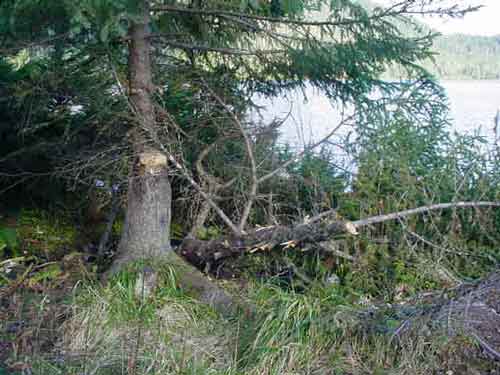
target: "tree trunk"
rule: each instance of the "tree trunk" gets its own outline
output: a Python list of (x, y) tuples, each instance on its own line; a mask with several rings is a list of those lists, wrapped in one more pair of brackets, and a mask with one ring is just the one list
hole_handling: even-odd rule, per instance
[(132, 147), (135, 154), (135, 159), (129, 178), (125, 224), (118, 248), (118, 253), (110, 269), (105, 277), (118, 271), (127, 263), (135, 260), (148, 259), (157, 261), (161, 258), (174, 266), (178, 273), (180, 285), (204, 302), (212, 305), (220, 311), (227, 312), (235, 306), (231, 297), (221, 288), (213, 283), (194, 267), (186, 262), (171, 249), (170, 240), (171, 206), (172, 195), (168, 172), (168, 160), (166, 155), (159, 150), (159, 143), (154, 105), (151, 95), (154, 89), (152, 78), (151, 57), (151, 50), (149, 36), (150, 21), (149, 2), (145, 0), (142, 4), (142, 17), (132, 20), (129, 32), (129, 96), (136, 120), (136, 127), (131, 131)]
[(139, 154), (130, 177), (128, 191), (127, 208), (124, 227), (118, 248), (118, 254), (113, 264), (111, 272), (116, 272), (125, 264), (133, 260), (157, 258), (165, 255), (171, 250), (170, 241), (171, 199), (171, 190), (170, 183), (167, 177), (167, 166), (166, 157), (159, 153), (144, 153)]
[(149, 9), (147, 1), (143, 3), (142, 15), (140, 19), (132, 21), (129, 31), (129, 58), (128, 62), (129, 76), (129, 96), (137, 121), (137, 125), (131, 134), (135, 159), (129, 178), (126, 218), (124, 228), (118, 248), (118, 254), (111, 269), (112, 273), (120, 269), (122, 265), (132, 260), (147, 259), (163, 256), (170, 251), (171, 189), (167, 174), (167, 157), (154, 147), (156, 128), (156, 117), (151, 95), (153, 88), (151, 66), (149, 31)]

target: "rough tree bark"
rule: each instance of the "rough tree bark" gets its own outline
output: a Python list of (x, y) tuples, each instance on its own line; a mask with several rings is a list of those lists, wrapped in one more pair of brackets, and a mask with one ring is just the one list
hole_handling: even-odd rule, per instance
[(135, 158), (129, 178), (126, 215), (124, 228), (118, 248), (118, 253), (106, 277), (118, 271), (126, 264), (132, 261), (144, 259), (157, 261), (163, 259), (176, 267), (180, 284), (194, 294), (202, 301), (208, 303), (225, 312), (232, 304), (232, 299), (219, 287), (210, 281), (195, 268), (187, 263), (171, 249), (170, 240), (171, 206), (171, 186), (168, 177), (168, 158), (159, 148), (155, 108), (152, 96), (154, 88), (152, 74), (150, 36), (150, 22), (149, 1), (140, 1), (142, 16), (131, 21), (129, 32), (129, 95), (130, 103), (136, 119), (136, 125), (130, 134)]
[(138, 125), (131, 131), (132, 148), (135, 156), (135, 160), (129, 178), (126, 215), (124, 228), (118, 248), (118, 255), (113, 264), (111, 272), (119, 270), (122, 265), (132, 260), (145, 259), (162, 256), (171, 250), (170, 243), (171, 189), (167, 174), (167, 158), (147, 141), (156, 133), (156, 119), (154, 105), (151, 99), (153, 88), (151, 66), (149, 34), (149, 3), (145, 0), (142, 4), (142, 17), (138, 20), (132, 22), (129, 31), (129, 57), (128, 61), (129, 77), (129, 97)]

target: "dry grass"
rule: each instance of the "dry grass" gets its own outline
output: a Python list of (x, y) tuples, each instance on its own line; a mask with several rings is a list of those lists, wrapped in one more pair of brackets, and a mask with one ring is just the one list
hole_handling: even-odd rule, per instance
[[(84, 286), (74, 295), (69, 316), (57, 330), (56, 343), (50, 352), (31, 356), (23, 363), (29, 363), (32, 374), (105, 375), (216, 374), (235, 375), (327, 374), (338, 375), (398, 374), (407, 375), (442, 374), (491, 374), (498, 373), (499, 366), (486, 356), (476, 340), (457, 335), (449, 337), (441, 331), (434, 331), (427, 325), (403, 332), (397, 329), (407, 318), (396, 318), (388, 310), (380, 309), (378, 313), (366, 315), (366, 306), (357, 306), (343, 302), (336, 289), (312, 288), (306, 293), (296, 293), (273, 286), (248, 283), (245, 295), (256, 308), (255, 316), (235, 315), (228, 319), (222, 318), (209, 308), (200, 304), (178, 289), (173, 272), (163, 270), (161, 287), (145, 301), (135, 297), (134, 273), (125, 273), (106, 287)], [(484, 285), (491, 287), (491, 280)]]
[(91, 289), (87, 292), (93, 297), (82, 306), (75, 305), (72, 317), (64, 323), (61, 329), (61, 341), (58, 345), (64, 357), (70, 359), (84, 360), (86, 374), (105, 374), (108, 370), (115, 374), (170, 374), (193, 373), (200, 369), (207, 373), (218, 372), (223, 369), (231, 368), (232, 356), (228, 337), (224, 333), (224, 327), (226, 323), (211, 312), (201, 315), (204, 307), (187, 298), (164, 298), (160, 301), (144, 301), (156, 307), (152, 310), (144, 311), (144, 319), (141, 319), (141, 311), (144, 307), (139, 300), (133, 301), (117, 301), (123, 294), (116, 290), (122, 286), (116, 285), (110, 289)]

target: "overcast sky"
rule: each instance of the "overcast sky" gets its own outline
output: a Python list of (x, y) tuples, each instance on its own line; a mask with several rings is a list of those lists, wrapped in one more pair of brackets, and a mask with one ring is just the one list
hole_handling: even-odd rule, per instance
[[(485, 5), (479, 11), (467, 14), (463, 19), (448, 19), (444, 20), (434, 17), (426, 17), (421, 20), (435, 29), (445, 34), (452, 33), (461, 33), (479, 35), (500, 35), (500, 0), (448, 0), (450, 3), (463, 5)], [(378, 0), (379, 3), (390, 3), (395, 0)]]

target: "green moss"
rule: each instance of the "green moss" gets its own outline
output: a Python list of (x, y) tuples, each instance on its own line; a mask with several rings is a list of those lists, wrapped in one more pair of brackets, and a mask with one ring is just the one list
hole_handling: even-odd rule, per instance
[(23, 209), (19, 215), (17, 231), (21, 249), (25, 254), (38, 256), (43, 255), (48, 258), (53, 259), (68, 251), (74, 244), (77, 234), (76, 228), (71, 221), (59, 213), (58, 215), (52, 214), (46, 211), (35, 209)]
[(19, 255), (18, 250), (19, 244), (16, 230), (12, 228), (6, 227), (0, 227), (0, 259), (2, 258), (6, 249), (10, 249), (12, 253), (11, 256), (15, 256)]
[(63, 272), (59, 264), (51, 264), (43, 268), (35, 273), (27, 279), (27, 283), (29, 287), (34, 286), (38, 284), (44, 284), (49, 283), (53, 281), (57, 281), (60, 276), (62, 276)]

